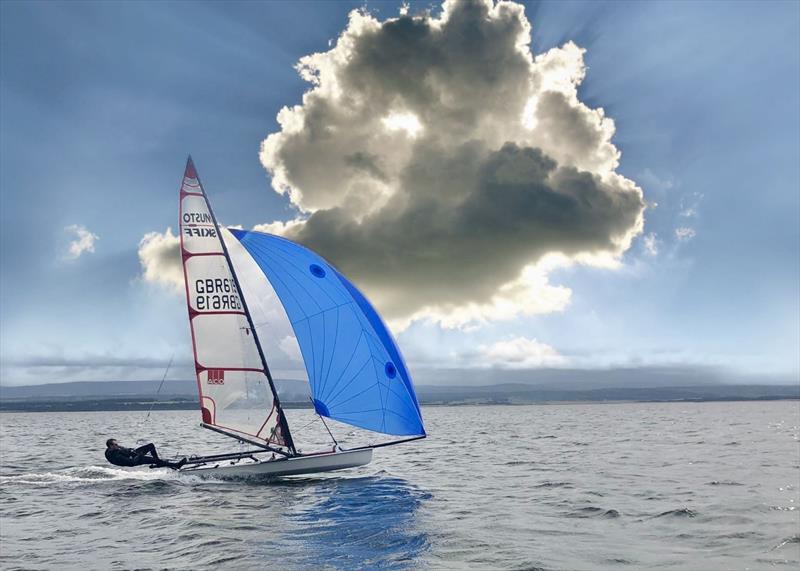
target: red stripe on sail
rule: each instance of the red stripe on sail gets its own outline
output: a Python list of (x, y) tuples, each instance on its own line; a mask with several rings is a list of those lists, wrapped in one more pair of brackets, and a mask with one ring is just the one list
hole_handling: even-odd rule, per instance
[(191, 157), (188, 157), (187, 164), (185, 169), (184, 178), (198, 179), (197, 174)]
[(209, 315), (247, 315), (242, 311), (232, 311), (234, 310), (226, 311), (199, 311), (190, 306), (189, 311), (190, 319), (194, 319), (195, 317)]
[(273, 414), (275, 409), (274, 400), (273, 402), (272, 409), (271, 409), (269, 414), (260, 428), (256, 434), (257, 438), (261, 433), (269, 421)]
[[(209, 252), (193, 253), (186, 250), (182, 246), (182, 257), (185, 266), (185, 261), (193, 257), (210, 256), (224, 256), (224, 252)], [(181, 237), (182, 239), (182, 232)]]
[[(197, 361), (198, 356), (197, 351), (195, 330), (190, 318), (190, 329), (193, 353), (196, 367), (196, 378), (197, 386), (200, 400), (201, 417), (205, 423), (207, 415), (211, 420), (211, 414), (203, 405), (204, 396), (200, 380), (200, 372), (197, 368), (199, 364)], [(182, 257), (182, 261), (187, 307), (191, 310), (191, 301), (188, 284), (188, 277), (186, 265), (186, 258)], [(183, 190), (183, 180), (180, 189), (179, 212), (179, 222), (182, 218), (183, 204), (182, 200), (187, 193)], [(190, 157), (187, 162), (184, 178), (191, 168), (191, 172), (196, 175), (196, 173)], [(179, 232), (180, 236), (180, 244), (182, 253), (186, 251), (184, 247), (184, 243), (183, 232)]]
[(213, 413), (208, 409), (202, 406), (203, 421), (205, 422), (206, 417), (205, 412), (209, 413), (208, 414), (208, 424), (216, 424), (215, 421), (216, 410), (217, 406), (215, 400), (211, 397), (207, 396), (203, 396), (200, 401), (207, 399), (213, 406)]

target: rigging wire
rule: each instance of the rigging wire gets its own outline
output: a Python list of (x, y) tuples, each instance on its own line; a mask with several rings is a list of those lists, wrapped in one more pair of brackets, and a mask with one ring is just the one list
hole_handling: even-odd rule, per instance
[(339, 443), (333, 435), (330, 429), (324, 419), (320, 414), (319, 417), (326, 429), (328, 433), (333, 441), (335, 446), (339, 448)]
[(148, 421), (150, 417), (155, 404), (156, 400), (159, 395), (172, 364), (174, 357), (174, 352), (171, 356), (167, 366), (157, 390), (143, 423)]
[[(163, 386), (174, 359), (174, 352), (171, 356), (160, 383), (145, 417), (141, 420), (139, 422), (136, 427), (138, 432), (149, 419), (157, 398)], [(139, 444), (146, 442), (146, 439), (140, 437), (135, 441)]]
[(309, 422), (298, 429), (295, 430), (298, 432), (299, 432), (310, 426), (319, 420), (319, 419), (320, 418), (316, 417)]
[[(322, 415), (321, 415), (315, 411), (315, 412), (317, 416), (322, 422), (325, 428), (332, 440), (335, 446), (336, 447), (340, 446), (339, 445), (338, 441), (337, 441), (324, 419)], [(313, 400), (309, 395), (309, 400), (311, 400), (313, 405)]]

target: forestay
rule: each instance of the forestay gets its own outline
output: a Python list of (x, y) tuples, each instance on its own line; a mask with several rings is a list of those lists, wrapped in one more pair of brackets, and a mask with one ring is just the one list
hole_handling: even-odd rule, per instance
[[(424, 436), (425, 432), (417, 399), (405, 363), (393, 338), (373, 307), (355, 286), (320, 256), (293, 242), (273, 235), (232, 229), (231, 233), (244, 247), (238, 250), (228, 247), (245, 299), (252, 299), (251, 293), (262, 287), (266, 277), (283, 305), (299, 344), (310, 384), (315, 411), (320, 415), (366, 429), (393, 435)], [(261, 270), (262, 275), (252, 272), (240, 273), (237, 267), (248, 262), (247, 253)]]
[(231, 269), (221, 239), (227, 234), (229, 241), (236, 242), (224, 228), (218, 228), (191, 159), (187, 164), (180, 192), (180, 241), (197, 381), (203, 422), (224, 431), (236, 433), (269, 445), (285, 446), (289, 437), (276, 395), (267, 376), (266, 364), (262, 359)]

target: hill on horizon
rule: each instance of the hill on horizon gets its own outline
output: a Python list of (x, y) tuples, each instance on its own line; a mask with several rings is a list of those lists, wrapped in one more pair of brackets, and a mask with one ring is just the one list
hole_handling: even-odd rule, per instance
[[(800, 399), (800, 384), (746, 384), (702, 383), (685, 385), (635, 386), (622, 382), (617, 386), (589, 386), (575, 383), (558, 386), (551, 381), (547, 383), (535, 382), (507, 382), (484, 385), (465, 384), (419, 385), (415, 388), (421, 404), (476, 404), (480, 403), (515, 404), (558, 402), (659, 401), (758, 400), (765, 399)], [(167, 380), (158, 392), (160, 381), (85, 381), (19, 386), (0, 386), (0, 410), (122, 410), (148, 407), (155, 402), (158, 408), (191, 409), (197, 406), (196, 380)], [(309, 387), (305, 381), (278, 379), (276, 383), (282, 402), (290, 406), (307, 406), (309, 402)]]

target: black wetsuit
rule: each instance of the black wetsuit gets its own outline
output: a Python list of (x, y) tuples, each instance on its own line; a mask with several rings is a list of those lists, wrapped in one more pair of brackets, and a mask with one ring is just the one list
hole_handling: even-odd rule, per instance
[(159, 459), (155, 446), (151, 443), (145, 445), (135, 449), (120, 447), (107, 448), (105, 452), (105, 457), (111, 464), (129, 467), (143, 465), (154, 465), (157, 467), (172, 467), (173, 463)]

